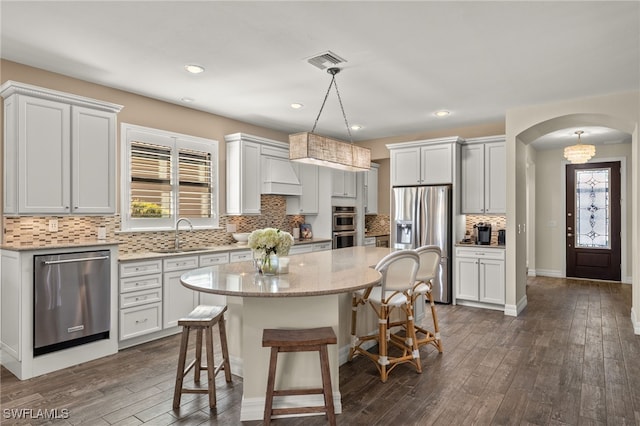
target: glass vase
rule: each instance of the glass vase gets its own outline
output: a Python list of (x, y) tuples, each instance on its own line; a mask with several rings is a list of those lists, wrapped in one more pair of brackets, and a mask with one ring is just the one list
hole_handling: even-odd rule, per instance
[(275, 254), (266, 254), (260, 251), (254, 251), (254, 264), (258, 273), (265, 275), (275, 275), (278, 273), (279, 265), (279, 257)]
[(262, 259), (262, 275), (276, 275), (278, 271), (279, 265), (279, 257), (275, 254), (265, 255)]

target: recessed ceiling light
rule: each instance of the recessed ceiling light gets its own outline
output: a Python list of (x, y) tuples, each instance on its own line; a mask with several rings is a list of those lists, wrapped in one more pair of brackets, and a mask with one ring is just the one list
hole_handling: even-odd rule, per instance
[(352, 130), (357, 131), (363, 128), (361, 127), (363, 126), (355, 124), (350, 127), (351, 129)]
[(182, 99), (181, 97), (181, 101), (186, 103), (190, 103), (194, 102), (194, 99), (192, 98), (187, 97), (183, 97)]
[(448, 111), (444, 110), (440, 110), (438, 111), (437, 111), (433, 114), (437, 117), (445, 117), (449, 115), (451, 113)]
[(295, 109), (299, 109), (303, 107), (304, 105), (300, 103), (293, 103), (289, 106), (291, 106), (291, 108)]
[(185, 66), (185, 70), (193, 74), (197, 74), (201, 73), (205, 71), (204, 67), (194, 64), (188, 64), (186, 65)]

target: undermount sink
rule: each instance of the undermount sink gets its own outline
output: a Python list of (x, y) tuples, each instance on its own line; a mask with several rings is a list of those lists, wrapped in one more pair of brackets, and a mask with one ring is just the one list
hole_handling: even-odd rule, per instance
[(164, 249), (152, 250), (152, 252), (157, 253), (168, 254), (175, 253), (179, 253), (197, 251), (201, 251), (206, 249), (204, 248), (171, 248), (167, 249)]

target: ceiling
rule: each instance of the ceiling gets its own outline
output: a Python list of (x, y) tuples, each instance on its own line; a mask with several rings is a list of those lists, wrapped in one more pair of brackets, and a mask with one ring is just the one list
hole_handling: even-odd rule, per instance
[[(503, 121), (509, 108), (640, 89), (640, 2), (590, 1), (553, 2), (317, 1), (228, 1), (27, 2), (1, 1), (1, 56), (9, 60), (289, 133), (311, 130), (332, 76), (308, 63), (306, 59), (329, 50), (346, 60), (336, 78), (349, 124), (362, 125), (362, 130), (352, 132), (355, 141)], [(325, 135), (349, 139), (336, 95), (332, 90), (316, 130)], [(538, 148), (567, 145), (576, 141), (572, 128), (535, 143)], [(183, 67), (191, 62), (207, 69), (201, 74), (188, 74)], [(604, 129), (603, 142), (626, 137)], [(432, 113), (444, 109), (451, 114), (439, 119)], [(289, 106), (295, 102), (305, 105), (298, 110)]]

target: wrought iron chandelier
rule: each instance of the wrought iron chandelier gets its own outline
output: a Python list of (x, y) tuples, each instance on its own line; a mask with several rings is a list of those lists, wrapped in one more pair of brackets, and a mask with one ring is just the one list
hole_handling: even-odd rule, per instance
[(595, 145), (581, 144), (581, 136), (584, 132), (582, 130), (578, 130), (574, 133), (578, 135), (578, 141), (576, 145), (569, 146), (564, 149), (564, 157), (568, 160), (573, 164), (584, 164), (595, 155)]
[[(311, 132), (296, 133), (289, 136), (289, 144), (290, 160), (310, 164), (314, 164), (349, 171), (357, 171), (370, 170), (370, 149), (358, 146), (354, 144), (336, 81), (335, 77), (340, 71), (339, 67), (328, 68), (327, 72), (333, 75)], [(349, 137), (350, 143), (322, 136), (314, 133), (317, 124), (324, 107), (332, 86), (334, 85)]]

